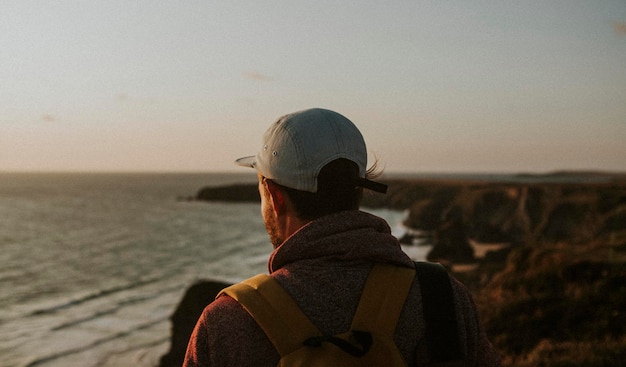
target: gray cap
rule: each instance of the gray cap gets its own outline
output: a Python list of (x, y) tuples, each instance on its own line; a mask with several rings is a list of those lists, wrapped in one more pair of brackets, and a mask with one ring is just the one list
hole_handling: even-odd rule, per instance
[(366, 179), (367, 153), (365, 142), (360, 132), (352, 122), (341, 114), (325, 109), (314, 108), (289, 114), (282, 117), (269, 127), (264, 136), (263, 146), (256, 156), (243, 157), (235, 161), (238, 165), (255, 168), (263, 176), (270, 179), (283, 186), (302, 191), (317, 192), (317, 178), (321, 169), (330, 162), (340, 158), (346, 159), (356, 163), (359, 169), (359, 176), (356, 180), (355, 187), (362, 187), (381, 192), (386, 192), (386, 186)]

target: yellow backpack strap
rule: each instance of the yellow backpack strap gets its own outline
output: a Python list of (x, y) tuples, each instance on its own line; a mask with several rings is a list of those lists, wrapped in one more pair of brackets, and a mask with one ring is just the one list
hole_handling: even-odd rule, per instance
[(218, 297), (223, 293), (238, 301), (253, 318), (269, 338), (280, 355), (284, 356), (301, 347), (306, 339), (312, 336), (320, 335), (319, 331), (301, 310), (291, 296), (271, 276), (261, 274), (222, 290)]
[(352, 330), (367, 331), (374, 331), (382, 335), (388, 336), (392, 339), (399, 318), (415, 276), (415, 269), (386, 265), (382, 265), (378, 264), (373, 267), (368, 276), (354, 317), (352, 323)]

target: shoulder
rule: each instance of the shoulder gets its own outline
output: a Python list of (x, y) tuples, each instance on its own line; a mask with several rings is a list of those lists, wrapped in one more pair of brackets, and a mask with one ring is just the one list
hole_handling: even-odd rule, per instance
[(460, 322), (468, 326), (476, 328), (481, 324), (473, 297), (469, 289), (452, 275), (450, 273), (450, 279), (457, 316)]
[(275, 365), (279, 359), (278, 355), (270, 341), (254, 320), (240, 304), (228, 295), (221, 295), (204, 309), (197, 327), (203, 329), (199, 334), (203, 335), (211, 361), (216, 361), (215, 365), (231, 365), (246, 366), (251, 364), (255, 366)]
[(474, 365), (489, 366), (499, 366), (501, 362), (499, 353), (495, 349), (489, 340), (486, 334), (470, 290), (463, 284), (451, 275), (450, 276), (455, 304), (459, 333), (462, 340), (465, 340), (465, 347), (468, 360)]
[(202, 313), (201, 320), (205, 327), (209, 332), (217, 335), (226, 333), (232, 335), (233, 331), (259, 329), (251, 315), (234, 299), (227, 295), (221, 295), (206, 307)]

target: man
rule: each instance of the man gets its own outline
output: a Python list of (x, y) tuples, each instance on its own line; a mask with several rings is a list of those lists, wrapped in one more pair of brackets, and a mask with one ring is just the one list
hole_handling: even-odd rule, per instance
[[(256, 156), (239, 159), (238, 164), (255, 168), (258, 173), (263, 218), (274, 249), (268, 261), (269, 273), (296, 302), (300, 309), (324, 335), (335, 335), (348, 330), (368, 274), (374, 264), (386, 264), (414, 269), (414, 262), (401, 250), (398, 240), (391, 235), (389, 225), (382, 219), (358, 210), (363, 188), (384, 192), (387, 186), (370, 180), (372, 173), (367, 171), (367, 151), (362, 135), (352, 122), (338, 113), (322, 109), (310, 109), (283, 116), (265, 132), (263, 147)], [(275, 366), (281, 358), (270, 340), (244, 308), (231, 297), (223, 294), (205, 309), (195, 328), (189, 344), (184, 366)], [(451, 277), (461, 349), (467, 366), (490, 366), (499, 364), (498, 356), (487, 339), (479, 322), (473, 302), (466, 288)], [(419, 282), (414, 281), (401, 313), (394, 336), (394, 342), (409, 366), (427, 365), (429, 361), (426, 344)]]

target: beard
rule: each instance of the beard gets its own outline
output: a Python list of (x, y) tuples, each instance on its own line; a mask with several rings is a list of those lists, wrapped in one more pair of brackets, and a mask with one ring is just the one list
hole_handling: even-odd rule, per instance
[(271, 242), (274, 248), (278, 248), (284, 241), (284, 240), (280, 234), (277, 219), (273, 210), (267, 205), (263, 210), (263, 217), (265, 226)]

